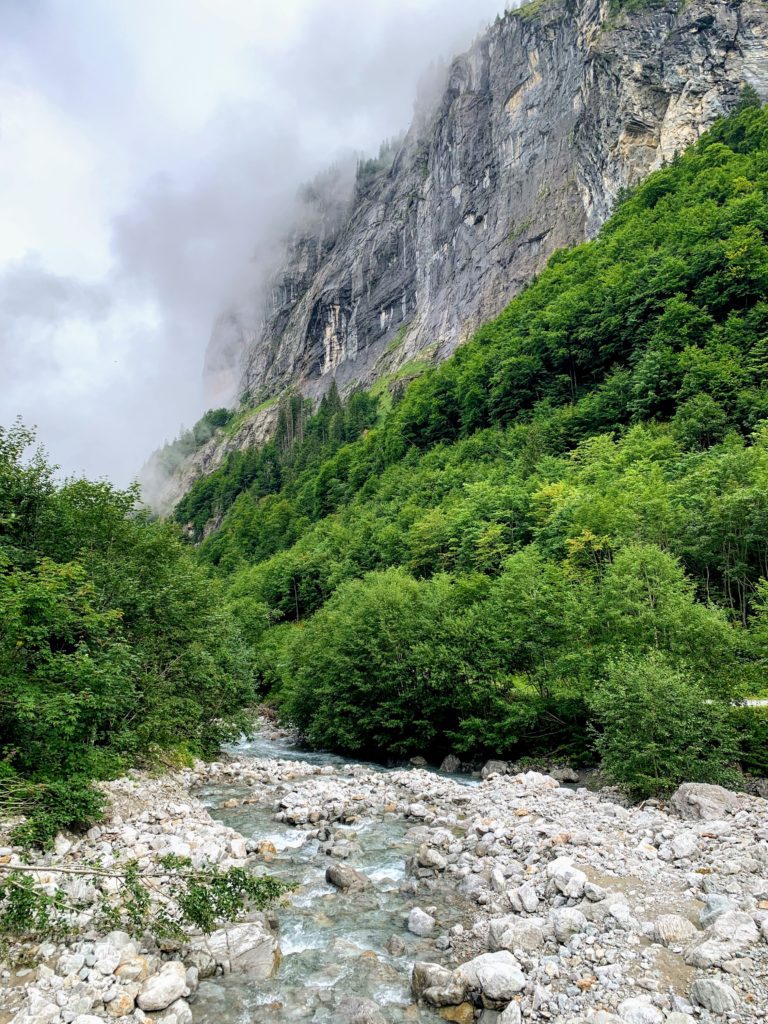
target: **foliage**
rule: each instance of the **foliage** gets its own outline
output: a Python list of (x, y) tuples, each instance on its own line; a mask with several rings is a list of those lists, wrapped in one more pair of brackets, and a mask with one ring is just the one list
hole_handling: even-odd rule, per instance
[(728, 786), (739, 786), (740, 774), (735, 767), (738, 745), (731, 706), (714, 697), (700, 681), (673, 670), (665, 658), (652, 654), (642, 659), (627, 657), (612, 664), (603, 685), (594, 693), (591, 701), (601, 733), (596, 743), (607, 777), (622, 785), (634, 796), (641, 797), (670, 792), (684, 781), (719, 783)]
[(60, 935), (72, 931), (79, 915), (86, 917), (89, 926), (105, 930), (121, 928), (137, 935), (149, 933), (158, 939), (184, 940), (190, 931), (196, 930), (208, 934), (221, 924), (235, 920), (245, 910), (263, 910), (275, 904), (296, 886), (268, 876), (255, 876), (240, 868), (221, 869), (215, 866), (194, 871), (188, 859), (169, 856), (163, 859), (158, 870), (141, 873), (135, 860), (119, 870), (105, 870), (97, 866), (76, 869), (77, 875), (88, 879), (98, 892), (95, 902), (72, 899), (63, 883), (71, 872), (66, 868), (44, 869), (59, 874), (59, 884), (53, 891), (37, 885), (35, 875), (30, 869), (14, 868), (0, 870), (0, 933), (25, 937)]
[(120, 491), (103, 482), (72, 480), (57, 485), (41, 451), (26, 455), (34, 439), (30, 432), (19, 425), (0, 431), (0, 782), (0, 806), (30, 815), (18, 838), (44, 845), (64, 825), (86, 824), (98, 814), (98, 801), (87, 785), (90, 779), (113, 775), (131, 764), (152, 762), (156, 752), (180, 747), (201, 754), (215, 750), (223, 739), (236, 736), (246, 723), (242, 710), (252, 697), (252, 655), (222, 599), (221, 589), (193, 559), (172, 525), (153, 522), (137, 508), (136, 490)]
[[(764, 685), (768, 589), (768, 368), (768, 114), (746, 90), (736, 110), (685, 153), (625, 196), (596, 240), (554, 256), (540, 277), (450, 359), (407, 383), (389, 408), (359, 393), (344, 407), (333, 389), (313, 417), (297, 400), (283, 408), (279, 441), (259, 452), (243, 452), (192, 490), (176, 512), (197, 529), (223, 512), (221, 526), (199, 546), (198, 556), (224, 579), (231, 609), (255, 647), (260, 690), (316, 744), (386, 756), (458, 749), (467, 757), (555, 752), (584, 759), (600, 726), (599, 748), (619, 776), (622, 745), (629, 755), (623, 782), (638, 792), (666, 786), (688, 769), (699, 778), (731, 778), (734, 727), (743, 739), (745, 765), (758, 764), (757, 741), (746, 712), (720, 723), (719, 709)], [(666, 686), (682, 711), (669, 736), (633, 744), (613, 692), (635, 699), (645, 686), (657, 705)], [(704, 719), (695, 710), (704, 691), (717, 736), (710, 758), (697, 746)], [(659, 768), (652, 750), (688, 745), (688, 759)]]

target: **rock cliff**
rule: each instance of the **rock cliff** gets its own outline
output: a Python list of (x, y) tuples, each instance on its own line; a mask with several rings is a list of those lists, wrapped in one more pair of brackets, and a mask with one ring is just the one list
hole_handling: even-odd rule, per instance
[[(450, 66), (442, 93), (428, 113), (421, 110), (386, 168), (359, 177), (351, 200), (293, 234), (283, 266), (260, 290), (261, 315), (249, 321), (236, 312), (225, 313), (214, 328), (207, 362), (212, 373), (235, 354), (241, 373), (239, 388), (259, 403), (290, 388), (316, 398), (335, 379), (341, 391), (395, 372), (416, 358), (444, 359), (484, 321), (494, 315), (543, 267), (552, 252), (593, 236), (607, 217), (618, 194), (685, 148), (735, 103), (744, 84), (768, 100), (768, 6), (761, 0), (537, 0), (502, 17)], [(216, 465), (226, 450), (214, 440), (184, 470), (171, 488), (177, 497), (194, 477)], [(260, 413), (226, 441), (226, 448), (245, 446), (269, 429), (269, 416)]]

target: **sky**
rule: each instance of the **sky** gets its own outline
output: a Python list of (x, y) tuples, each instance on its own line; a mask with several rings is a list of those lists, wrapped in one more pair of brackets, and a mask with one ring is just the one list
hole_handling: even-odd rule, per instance
[(122, 487), (135, 476), (149, 453), (203, 413), (202, 367), (213, 321), (252, 273), (257, 254), (270, 250), (289, 223), (298, 188), (344, 152), (377, 152), (380, 141), (408, 127), (419, 78), (431, 62), (461, 52), (504, 5), (503, 0), (143, 0), (0, 0), (0, 425), (7, 426), (18, 416), (32, 427), (63, 475), (105, 476)]

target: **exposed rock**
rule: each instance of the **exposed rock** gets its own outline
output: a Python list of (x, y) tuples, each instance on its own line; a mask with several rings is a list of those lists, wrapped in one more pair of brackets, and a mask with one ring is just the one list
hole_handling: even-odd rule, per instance
[[(419, 103), (412, 125), (389, 165), (367, 182), (339, 172), (328, 188), (316, 187), (304, 215), (298, 218), (282, 268), (270, 278), (254, 281), (252, 302), (224, 311), (215, 323), (205, 364), (210, 393), (248, 391), (259, 398), (293, 389), (315, 397), (335, 379), (342, 391), (404, 369), (419, 354), (444, 358), (538, 274), (552, 252), (593, 236), (610, 211), (617, 195), (685, 148), (736, 102), (742, 84), (750, 83), (767, 99), (766, 10), (761, 0), (727, 4), (719, 0), (664, 1), (617, 14), (607, 0), (555, 1), (508, 12), (450, 65), (442, 92), (431, 104)], [(219, 465), (227, 450), (257, 443), (274, 428), (278, 407), (261, 408), (234, 432), (217, 435), (171, 480), (171, 491), (154, 499), (169, 508), (197, 476)], [(232, 376), (241, 365), (245, 369), (239, 384)]]
[(191, 945), (191, 949), (200, 949), (210, 955), (217, 967), (225, 973), (246, 973), (258, 980), (271, 976), (277, 966), (278, 956), (278, 943), (274, 936), (262, 919), (227, 926), (195, 940)]
[(186, 989), (186, 967), (179, 961), (168, 961), (163, 967), (160, 972), (147, 980), (144, 984), (138, 996), (137, 1002), (140, 1008), (145, 1011), (153, 1011), (164, 1010), (185, 993)]
[(653, 1004), (648, 997), (636, 997), (627, 999), (620, 1003), (618, 1008), (620, 1019), (625, 1024), (664, 1024), (664, 1015), (660, 1009)]
[(689, 942), (697, 933), (695, 926), (687, 919), (675, 914), (669, 914), (658, 917), (654, 924), (654, 936), (657, 941), (666, 946)]
[(483, 954), (460, 966), (455, 973), (458, 978), (465, 983), (470, 991), (477, 992), (484, 1005), (489, 1006), (505, 1005), (520, 991), (525, 987), (526, 978), (518, 962), (510, 952), (502, 950)]
[(716, 978), (708, 977), (695, 979), (691, 987), (691, 997), (695, 1003), (717, 1014), (723, 1014), (729, 1011), (737, 1009), (740, 1003), (740, 999), (732, 987)]
[(494, 774), (498, 774), (503, 775), (509, 772), (510, 766), (508, 762), (499, 760), (490, 760), (486, 762), (481, 771), (481, 777), (485, 779)]
[(738, 810), (738, 800), (735, 794), (719, 786), (700, 783), (683, 783), (670, 798), (670, 808), (682, 818), (696, 820), (719, 820)]
[(448, 754), (441, 763), (440, 767), (440, 771), (453, 774), (460, 772), (462, 763), (458, 756), (454, 754)]
[(372, 884), (369, 878), (360, 872), (348, 866), (339, 864), (330, 864), (327, 869), (325, 876), (327, 882), (342, 890), (359, 891), (371, 888)]
[(428, 914), (419, 907), (414, 907), (409, 913), (407, 921), (407, 927), (409, 931), (416, 935), (423, 937), (431, 935), (434, 930), (436, 923), (435, 918)]
[(387, 1024), (387, 1020), (373, 1001), (365, 998), (351, 996), (344, 999), (338, 1004), (336, 1011), (339, 1021), (345, 1024)]

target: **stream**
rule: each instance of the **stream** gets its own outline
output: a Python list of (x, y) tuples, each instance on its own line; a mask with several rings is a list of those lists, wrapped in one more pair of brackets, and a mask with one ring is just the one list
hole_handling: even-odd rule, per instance
[[(195, 1024), (256, 1024), (279, 1021), (309, 1021), (322, 1024), (338, 1021), (337, 1004), (347, 996), (362, 996), (378, 1003), (388, 1021), (433, 1022), (441, 1020), (432, 1010), (414, 1004), (410, 993), (410, 974), (414, 959), (442, 960), (443, 955), (432, 940), (408, 933), (405, 923), (409, 910), (423, 898), (403, 890), (406, 860), (418, 846), (406, 836), (412, 825), (395, 815), (362, 819), (351, 826), (334, 825), (333, 832), (360, 847), (342, 862), (365, 873), (375, 885), (366, 892), (341, 892), (325, 881), (325, 872), (332, 859), (324, 854), (317, 839), (310, 839), (306, 830), (275, 821), (273, 809), (278, 789), (268, 787), (262, 803), (223, 807), (228, 799), (254, 795), (254, 790), (233, 784), (207, 786), (199, 793), (213, 817), (241, 832), (247, 838), (272, 841), (277, 852), (267, 865), (270, 874), (299, 884), (286, 906), (278, 908), (279, 938), (282, 960), (274, 978), (256, 981), (245, 975), (218, 976), (202, 981), (193, 1007)], [(342, 773), (347, 765), (359, 763), (331, 754), (303, 751), (287, 739), (261, 736), (230, 749), (240, 761), (248, 757), (297, 760), (320, 766), (334, 766)], [(450, 882), (437, 886), (425, 901), (437, 907), (445, 928), (466, 920), (466, 905)], [(393, 955), (386, 949), (392, 935), (402, 940), (402, 948)], [(461, 784), (474, 785), (478, 781), (467, 776), (454, 776)], [(386, 772), (382, 766), (366, 765), (371, 770)]]

